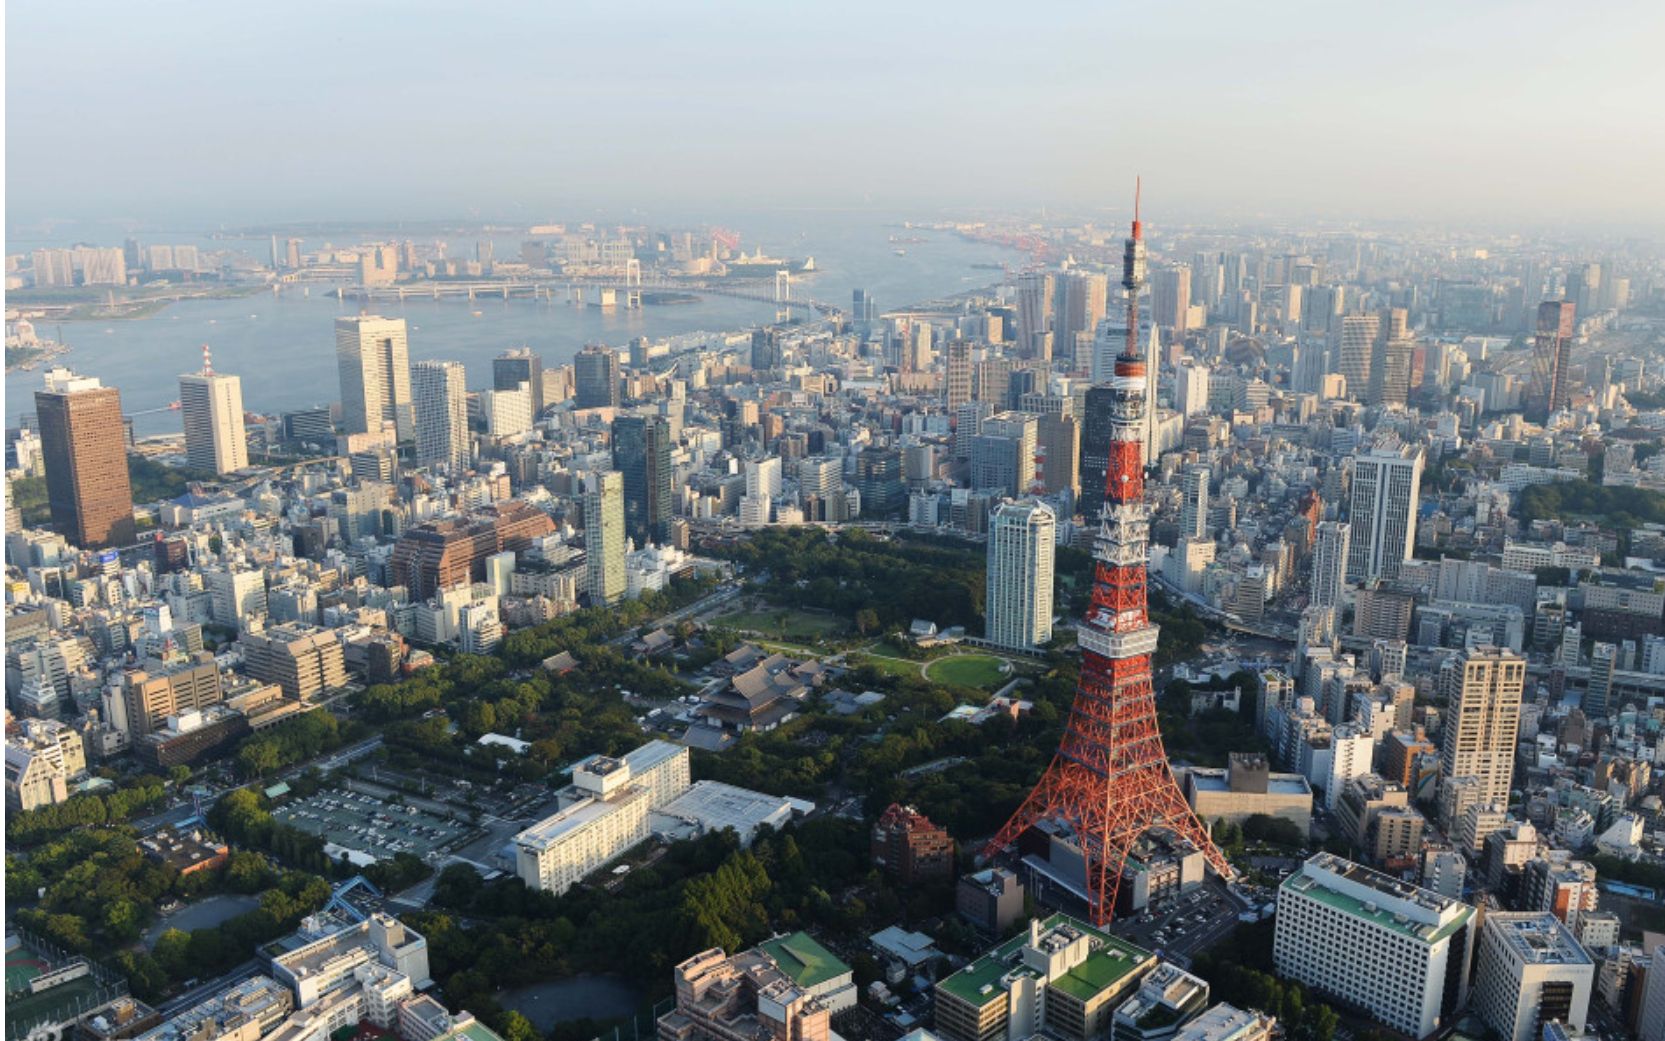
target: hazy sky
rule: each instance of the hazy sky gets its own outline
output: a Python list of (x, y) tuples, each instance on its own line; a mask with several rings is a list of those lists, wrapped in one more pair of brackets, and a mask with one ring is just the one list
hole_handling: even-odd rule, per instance
[(6, 5), (6, 200), (9, 225), (49, 218), (235, 221), (352, 217), (557, 219), (592, 212), (687, 219), (758, 207), (935, 209), (973, 207), (1121, 208), (1136, 170), (1170, 219), (1263, 215), (1456, 220), (1532, 224), (1573, 219), (1657, 231), (1665, 218), (1665, 3), (1484, 2), (978, 3), (570, 3), (305, 2), (278, 4), (26, 0)]

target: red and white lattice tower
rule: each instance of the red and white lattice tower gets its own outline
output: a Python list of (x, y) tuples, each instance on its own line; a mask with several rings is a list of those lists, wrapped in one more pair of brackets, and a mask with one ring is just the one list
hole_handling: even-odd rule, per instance
[(1122, 871), (1131, 850), (1146, 832), (1162, 828), (1201, 850), (1216, 873), (1230, 879), (1234, 872), (1187, 803), (1170, 769), (1157, 720), (1151, 664), (1159, 633), (1147, 614), (1148, 512), (1144, 499), (1143, 437), (1147, 370), (1139, 342), (1139, 294), (1145, 279), (1145, 251), (1137, 192), (1131, 235), (1125, 240), (1123, 285), (1128, 295), (1127, 341), (1114, 366), (1111, 435), (1105, 504), (1095, 546), (1095, 573), (1090, 607), (1077, 632), (1083, 655), (1077, 692), (1058, 752), (1030, 795), (983, 852), (990, 857), (1012, 846), (1026, 830), (1044, 820), (1066, 826), (1085, 857), (1091, 919), (1098, 926), (1112, 920)]

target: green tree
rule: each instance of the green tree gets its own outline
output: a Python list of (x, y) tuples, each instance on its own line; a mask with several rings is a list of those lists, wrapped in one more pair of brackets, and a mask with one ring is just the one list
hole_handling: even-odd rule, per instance
[(528, 1018), (518, 1011), (510, 1010), (500, 1018), (498, 1032), (505, 1041), (542, 1041), (542, 1036)]

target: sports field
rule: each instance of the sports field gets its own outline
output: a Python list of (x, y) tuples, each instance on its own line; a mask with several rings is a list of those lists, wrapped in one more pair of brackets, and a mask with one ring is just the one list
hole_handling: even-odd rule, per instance
[(27, 988), (29, 983), (44, 972), (48, 967), (47, 963), (29, 948), (21, 946), (6, 952), (5, 971), (5, 990), (8, 995)]
[(989, 655), (962, 654), (943, 657), (931, 662), (926, 668), (926, 675), (931, 681), (948, 685), (983, 688), (995, 688), (1009, 678), (1009, 672), (1002, 670), (1003, 660)]

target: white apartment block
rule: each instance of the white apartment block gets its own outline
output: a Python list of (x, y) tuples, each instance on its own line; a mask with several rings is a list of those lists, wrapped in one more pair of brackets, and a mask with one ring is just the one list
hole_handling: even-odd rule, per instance
[(1403, 882), (1331, 854), (1321, 853), (1311, 858), (1278, 888), (1273, 960), (1279, 977), (1292, 979), (1364, 1011), (1384, 1025), (1415, 1038), (1426, 1038), (1448, 1023), (1466, 996), (1473, 907)]
[(1490, 912), (1481, 930), (1471, 1001), (1472, 1009), (1506, 1041), (1537, 1041), (1544, 1025), (1555, 1020), (1582, 1031), (1585, 1022), (1595, 977), (1595, 963), (1566, 926), (1552, 914), (1545, 912)]

